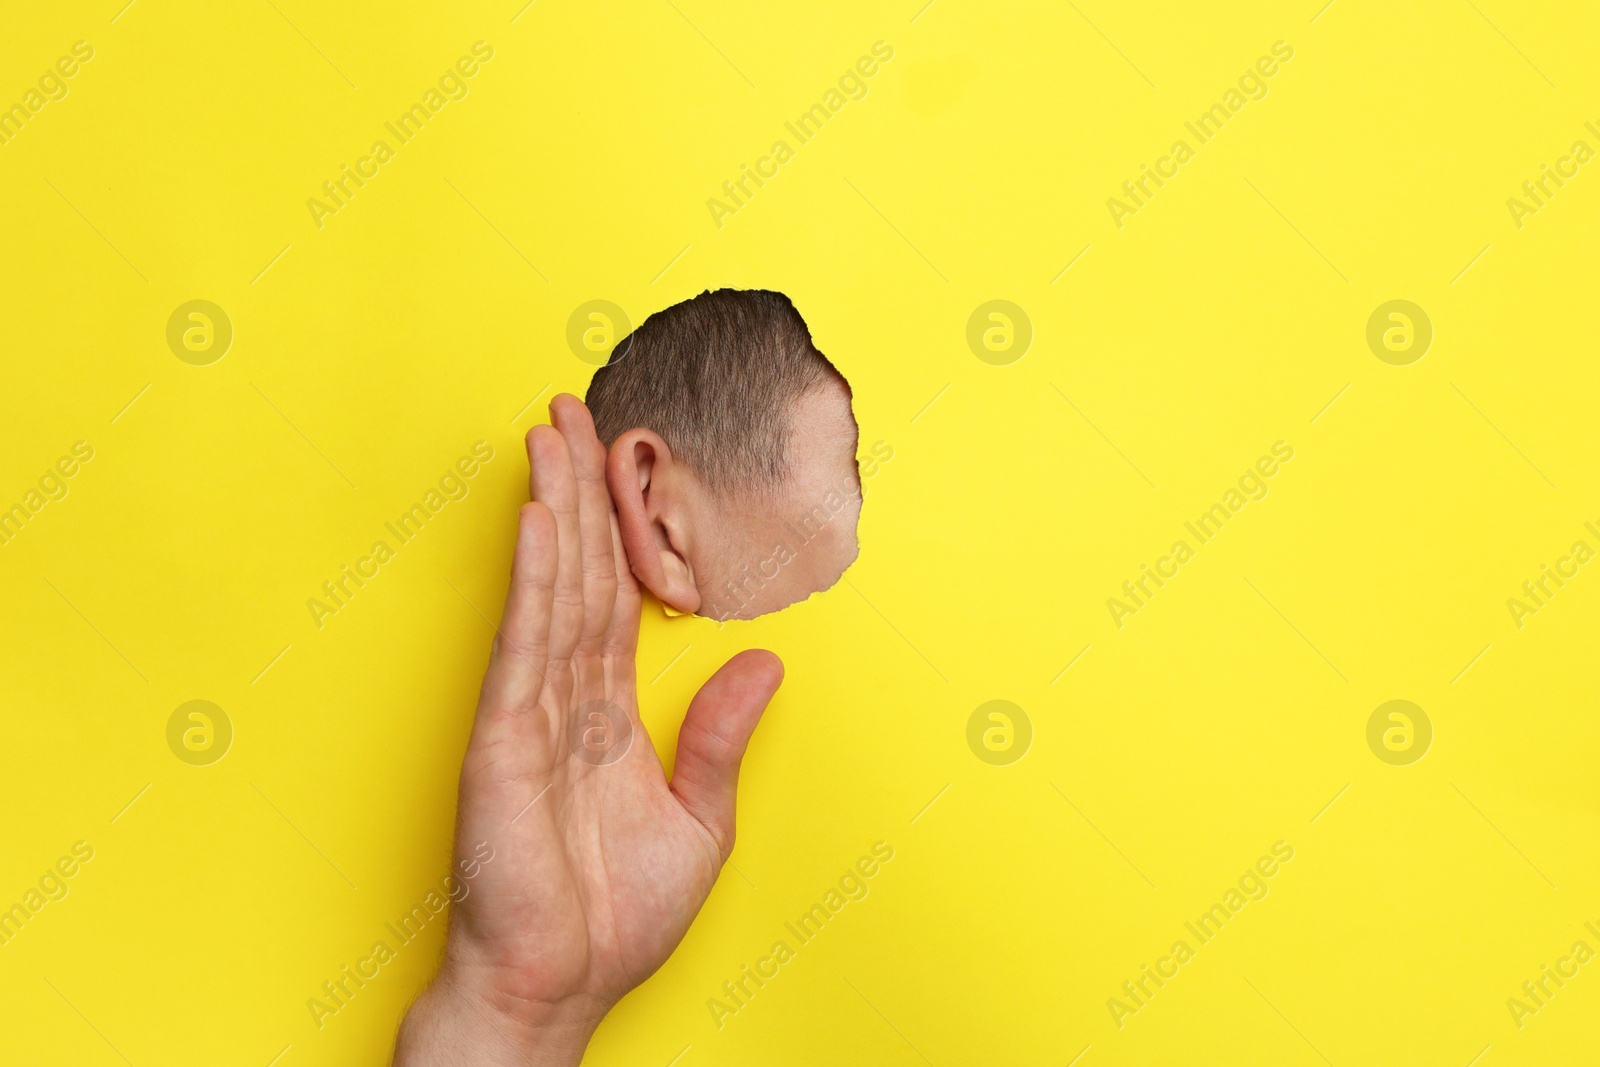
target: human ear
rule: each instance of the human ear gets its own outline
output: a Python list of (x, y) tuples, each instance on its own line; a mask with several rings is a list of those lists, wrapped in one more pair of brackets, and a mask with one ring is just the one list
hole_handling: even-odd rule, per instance
[(607, 486), (615, 504), (622, 543), (633, 573), (642, 584), (666, 606), (685, 615), (697, 612), (702, 602), (688, 557), (693, 528), (690, 494), (692, 473), (674, 459), (670, 448), (659, 435), (645, 428), (635, 428), (620, 435), (609, 448), (606, 463)]

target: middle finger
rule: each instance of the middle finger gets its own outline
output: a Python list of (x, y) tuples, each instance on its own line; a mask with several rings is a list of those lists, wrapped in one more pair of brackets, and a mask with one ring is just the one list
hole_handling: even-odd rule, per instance
[(574, 396), (563, 394), (553, 399), (551, 405), (552, 421), (566, 440), (576, 480), (581, 544), (580, 553), (583, 595), (585, 604), (583, 626), (578, 648), (579, 654), (596, 652), (607, 627), (617, 600), (618, 575), (613, 548), (611, 515), (613, 508), (605, 480), (606, 451), (596, 434), (592, 418), (583, 403)]

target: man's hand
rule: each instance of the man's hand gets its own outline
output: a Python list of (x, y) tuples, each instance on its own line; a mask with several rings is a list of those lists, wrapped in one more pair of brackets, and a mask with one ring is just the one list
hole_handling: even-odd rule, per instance
[(486, 674), (461, 775), (455, 857), (470, 862), (481, 843), (494, 850), (453, 912), (442, 971), (401, 1024), (395, 1064), (577, 1064), (595, 1027), (611, 1006), (663, 964), (688, 929), (733, 848), (737, 775), (749, 738), (782, 678), (782, 663), (769, 651), (744, 651), (722, 666), (692, 701), (679, 735), (675, 772), (670, 784), (639, 719), (634, 671), (641, 597), (623, 552), (604, 476), (605, 451), (580, 400), (561, 394), (551, 404), (553, 426), (536, 426), (527, 435), (532, 503), (522, 506), (509, 594)]

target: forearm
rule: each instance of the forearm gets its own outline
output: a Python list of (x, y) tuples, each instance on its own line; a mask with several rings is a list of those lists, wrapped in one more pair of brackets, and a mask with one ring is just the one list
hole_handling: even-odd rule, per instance
[(491, 1005), (488, 998), (473, 990), (470, 984), (450, 974), (446, 969), (414, 1003), (401, 1024), (395, 1050), (394, 1067), (577, 1067), (602, 1014), (573, 1008), (555, 1009), (537, 1023), (513, 1018)]

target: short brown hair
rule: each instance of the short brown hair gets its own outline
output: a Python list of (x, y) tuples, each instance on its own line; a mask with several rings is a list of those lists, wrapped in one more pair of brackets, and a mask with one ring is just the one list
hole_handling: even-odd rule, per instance
[(706, 292), (649, 316), (637, 329), (616, 344), (607, 363), (593, 377), (586, 398), (599, 438), (608, 447), (629, 428), (645, 427), (660, 435), (670, 448), (714, 489), (769, 488), (778, 484), (788, 469), (787, 447), (795, 404), (810, 390), (829, 378), (844, 379), (813, 343), (806, 324), (788, 297), (774, 291), (721, 289)]

